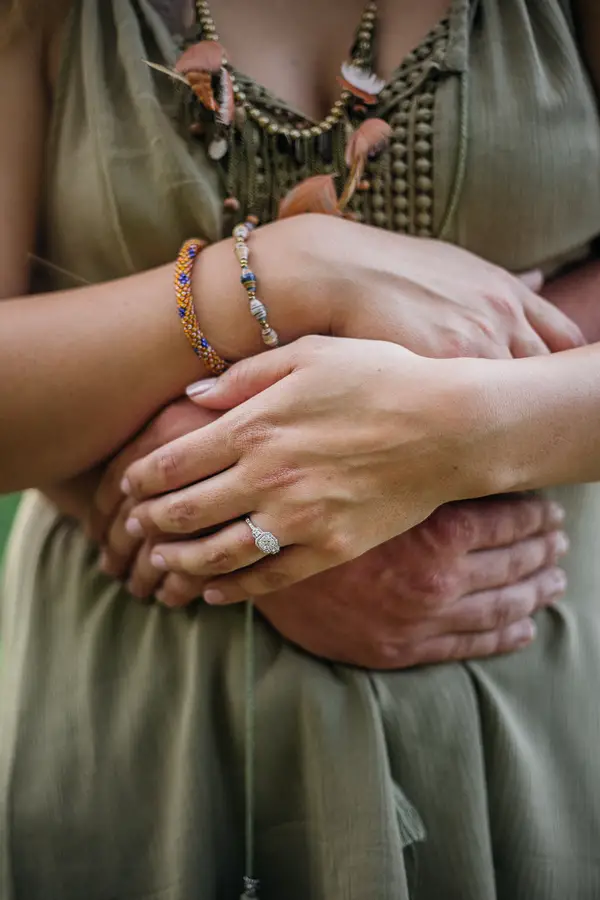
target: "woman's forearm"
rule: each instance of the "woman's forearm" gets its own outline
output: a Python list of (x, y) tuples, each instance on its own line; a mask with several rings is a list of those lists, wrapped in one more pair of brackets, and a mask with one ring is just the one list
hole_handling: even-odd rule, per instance
[(469, 409), (469, 421), (480, 440), (468, 442), (468, 458), (461, 463), (462, 477), (469, 482), (465, 495), (474, 496), (541, 488), (549, 485), (600, 481), (600, 343), (589, 347), (550, 356), (514, 361), (474, 361), (474, 368), (465, 370), (469, 384), (465, 386), (466, 397), (476, 397), (474, 404), (467, 400), (465, 407)]
[[(60, 293), (7, 300), (0, 304), (0, 442), (0, 493), (62, 481), (92, 467), (130, 438), (158, 409), (183, 392), (187, 384), (210, 374), (189, 347), (176, 312), (172, 280), (172, 264), (149, 272), (105, 284)], [(247, 310), (230, 241), (223, 241), (205, 250), (196, 265), (193, 282), (198, 319), (209, 340), (220, 354), (233, 362), (262, 350), (259, 329)], [(276, 325), (285, 343), (306, 333), (328, 330), (327, 305), (313, 301), (307, 292), (296, 293), (295, 297), (280, 297)], [(257, 239), (258, 251), (273, 241)]]

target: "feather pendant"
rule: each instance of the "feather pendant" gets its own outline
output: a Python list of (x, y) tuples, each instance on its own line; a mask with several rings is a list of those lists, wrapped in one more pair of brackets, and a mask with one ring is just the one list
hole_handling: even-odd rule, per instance
[(185, 75), (191, 72), (208, 72), (216, 74), (227, 60), (227, 55), (225, 50), (219, 42), (210, 40), (204, 40), (188, 48), (179, 59), (175, 67), (178, 72)]
[(189, 82), (185, 77), (176, 71), (167, 67), (147, 60), (143, 60), (144, 63), (151, 68), (161, 73), (166, 75), (172, 79), (181, 82), (187, 87), (189, 87)]
[(291, 190), (280, 202), (278, 217), (280, 219), (306, 213), (318, 213), (332, 215), (340, 215), (337, 196), (332, 175), (317, 175), (304, 180)]

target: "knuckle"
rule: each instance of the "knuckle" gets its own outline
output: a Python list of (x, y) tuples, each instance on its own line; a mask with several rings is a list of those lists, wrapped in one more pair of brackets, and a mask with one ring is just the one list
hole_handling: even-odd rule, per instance
[(180, 469), (181, 462), (176, 453), (172, 450), (162, 449), (157, 454), (155, 462), (158, 476), (163, 485), (169, 486), (178, 473)]
[(419, 593), (423, 595), (423, 605), (428, 609), (436, 609), (455, 599), (459, 591), (459, 578), (457, 573), (448, 569), (430, 568), (423, 571), (416, 580)]
[(438, 544), (445, 549), (460, 551), (465, 550), (473, 545), (477, 533), (475, 515), (471, 509), (464, 508), (458, 505), (442, 507), (426, 524)]
[(287, 574), (280, 569), (268, 567), (263, 570), (260, 575), (260, 582), (267, 592), (278, 590), (288, 585), (289, 580)]
[(233, 555), (227, 549), (220, 547), (208, 548), (206, 555), (206, 565), (202, 567), (208, 569), (211, 573), (218, 574), (223, 574), (229, 572), (234, 565)]
[(197, 509), (194, 503), (188, 498), (181, 498), (174, 501), (171, 501), (167, 507), (165, 517), (168, 523), (179, 528), (184, 529), (188, 526), (193, 524), (197, 515)]
[(503, 630), (517, 618), (521, 610), (521, 604), (518, 597), (515, 597), (508, 591), (500, 589), (496, 594), (493, 600), (491, 623), (491, 631), (499, 631)]
[(484, 299), (492, 311), (503, 320), (512, 321), (517, 318), (517, 304), (512, 294), (512, 285), (509, 281), (502, 283), (503, 280), (500, 278), (494, 289), (484, 294)]
[(322, 546), (326, 554), (338, 562), (346, 562), (350, 560), (354, 557), (352, 542), (348, 535), (341, 533), (330, 533), (322, 544)]
[(267, 439), (271, 431), (271, 427), (262, 414), (257, 414), (251, 418), (246, 417), (235, 422), (231, 427), (228, 436), (229, 447), (235, 454), (242, 455), (263, 446)]
[(256, 487), (262, 492), (269, 492), (275, 490), (282, 490), (295, 487), (301, 479), (301, 475), (297, 467), (287, 466), (271, 467), (267, 470), (262, 472), (257, 479)]

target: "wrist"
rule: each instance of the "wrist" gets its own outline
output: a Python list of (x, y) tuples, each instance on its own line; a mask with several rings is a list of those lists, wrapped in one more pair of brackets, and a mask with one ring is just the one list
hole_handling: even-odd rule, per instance
[(526, 470), (527, 461), (518, 452), (519, 443), (518, 434), (523, 425), (522, 387), (512, 361), (464, 359), (436, 360), (441, 396), (439, 401), (445, 410), (451, 460), (447, 478), (448, 488), (446, 502), (496, 495), (523, 489), (528, 477)]
[[(308, 266), (303, 266), (300, 248), (303, 240), (304, 216), (257, 228), (248, 239), (250, 255), (248, 265), (257, 276), (257, 297), (267, 306), (269, 322), (278, 334), (283, 346), (303, 336), (313, 334), (328, 334), (330, 329), (329, 305), (325, 300), (322, 286), (311, 281)], [(246, 293), (240, 282), (240, 269), (235, 256), (233, 239), (227, 239), (208, 247), (201, 253), (194, 270), (192, 283), (195, 306), (201, 329), (217, 353), (231, 363), (265, 351), (258, 324), (250, 313)]]

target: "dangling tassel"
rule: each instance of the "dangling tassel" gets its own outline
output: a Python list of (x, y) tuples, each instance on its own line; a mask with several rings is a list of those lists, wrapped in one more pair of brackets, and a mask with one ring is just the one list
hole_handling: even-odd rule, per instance
[(247, 600), (246, 608), (244, 639), (245, 651), (245, 671), (244, 675), (246, 700), (245, 711), (245, 807), (246, 819), (245, 832), (246, 854), (246, 873), (243, 880), (244, 891), (239, 900), (258, 900), (259, 881), (254, 877), (255, 851), (254, 831), (255, 821), (255, 758), (256, 754), (255, 735), (255, 660), (254, 637), (254, 605), (252, 600)]

